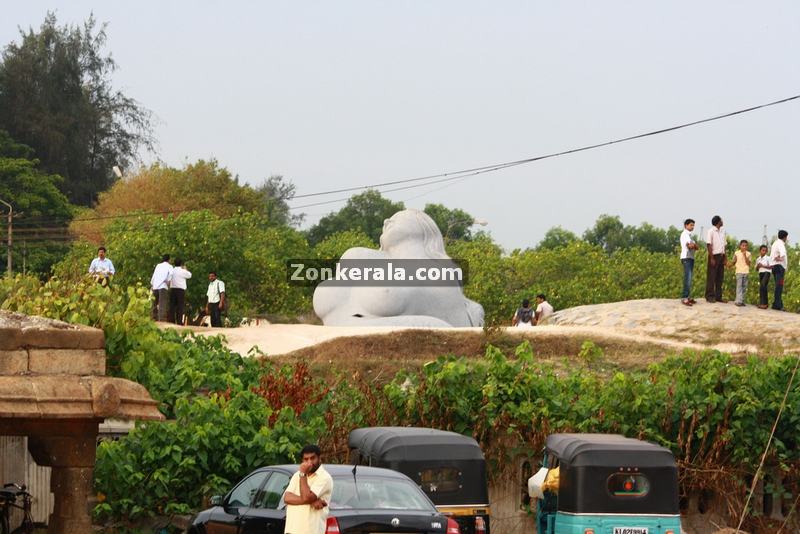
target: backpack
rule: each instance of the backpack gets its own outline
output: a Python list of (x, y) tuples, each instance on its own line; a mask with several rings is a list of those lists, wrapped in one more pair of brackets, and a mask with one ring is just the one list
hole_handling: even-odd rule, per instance
[(533, 316), (533, 308), (528, 308), (520, 307), (517, 312), (517, 317), (519, 322), (524, 323), (530, 323)]

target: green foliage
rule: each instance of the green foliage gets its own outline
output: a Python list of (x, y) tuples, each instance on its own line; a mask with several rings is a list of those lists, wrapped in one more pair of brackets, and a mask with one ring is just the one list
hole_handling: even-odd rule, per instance
[(314, 247), (314, 254), (317, 259), (339, 259), (346, 250), (356, 247), (362, 247), (376, 249), (377, 247), (376, 243), (371, 240), (368, 235), (359, 230), (349, 230), (330, 235)]
[(565, 229), (560, 226), (550, 228), (546, 233), (544, 237), (537, 247), (539, 249), (550, 249), (561, 248), (579, 239), (577, 235), (570, 231)]
[[(33, 158), (33, 151), (29, 147), (15, 142), (5, 130), (0, 130), (0, 198), (11, 205), (15, 211), (14, 235), (16, 243), (13, 259), (15, 269), (20, 272), (25, 255), (26, 270), (39, 273), (47, 273), (60, 255), (64, 254), (68, 247), (64, 244), (43, 240), (41, 236), (47, 236), (52, 232), (46, 228), (52, 226), (54, 222), (42, 222), (55, 219), (67, 222), (72, 216), (72, 207), (67, 199), (58, 189), (63, 181), (59, 175), (45, 174), (38, 169), (39, 161)], [(5, 271), (7, 263), (7, 249), (3, 246), (0, 250), (0, 263)], [(2, 224), (5, 230), (7, 206), (0, 204)]]
[(457, 208), (452, 210), (441, 204), (427, 204), (423, 211), (432, 218), (437, 225), (446, 243), (451, 240), (468, 240), (472, 239), (471, 225), (473, 225), (474, 217), (465, 211)]
[(349, 230), (360, 231), (368, 236), (372, 242), (378, 243), (382, 230), (384, 220), (389, 218), (397, 212), (404, 209), (404, 204), (400, 202), (396, 203), (385, 198), (376, 190), (368, 190), (362, 193), (350, 197), (345, 206), (337, 212), (325, 216), (307, 231), (307, 239), (312, 246), (318, 244), (330, 235)]
[(114, 442), (104, 442), (99, 446), (95, 474), (95, 487), (105, 498), (105, 504), (95, 509), (98, 515), (134, 519), (141, 516), (185, 513), (201, 508), (203, 497), (224, 493), (242, 476), (260, 466), (294, 461), (303, 445), (315, 441), (325, 428), (322, 417), (301, 418), (289, 408), (282, 409), (273, 424), (268, 425), (272, 410), (261, 397), (247, 391), (241, 391), (229, 399), (216, 395), (179, 400), (176, 406), (176, 420), (167, 422), (142, 424), (124, 439)]
[(607, 253), (611, 253), (621, 249), (634, 248), (639, 247), (652, 252), (671, 253), (678, 247), (681, 230), (673, 226), (665, 230), (655, 227), (647, 222), (638, 227), (624, 225), (618, 216), (603, 215), (599, 216), (594, 226), (584, 233), (583, 239), (591, 244), (599, 246)]
[(124, 166), (135, 159), (140, 147), (152, 148), (150, 113), (135, 101), (112, 87), (111, 77), (116, 65), (111, 56), (102, 54), (106, 39), (105, 26), (98, 28), (92, 16), (82, 26), (58, 26), (55, 14), (50, 12), (38, 30), (20, 31), (20, 43), (13, 42), (5, 47), (0, 64), (0, 122), (14, 138), (34, 148), (44, 170), (65, 177), (61, 190), (76, 204), (89, 205), (95, 200), (97, 193), (109, 187), (114, 179), (112, 165)]

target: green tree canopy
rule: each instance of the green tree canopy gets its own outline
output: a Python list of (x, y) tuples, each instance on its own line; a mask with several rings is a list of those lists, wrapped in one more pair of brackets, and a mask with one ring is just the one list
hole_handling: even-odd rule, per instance
[(538, 245), (537, 249), (554, 249), (564, 247), (571, 243), (579, 240), (578, 236), (572, 232), (563, 228), (560, 226), (556, 226), (549, 229)]
[(292, 213), (287, 201), (295, 195), (295, 185), (280, 175), (272, 175), (263, 182), (256, 190), (261, 196), (264, 204), (263, 210), (268, 219), (273, 223), (296, 227), (301, 224), (305, 216), (304, 214)]
[(81, 205), (91, 205), (98, 193), (107, 189), (116, 178), (111, 168), (116, 165), (125, 168), (134, 161), (140, 148), (153, 149), (151, 113), (134, 100), (112, 86), (111, 77), (117, 66), (111, 57), (103, 52), (106, 41), (105, 24), (98, 28), (94, 18), (90, 17), (82, 26), (58, 26), (55, 14), (49, 12), (39, 30), (20, 31), (20, 43), (12, 42), (4, 48), (0, 62), (0, 126), (8, 130), (11, 136), (34, 149), (44, 171), (61, 175), (64, 179), (60, 187), (72, 202)]
[(384, 220), (406, 208), (402, 202), (394, 202), (385, 198), (376, 190), (368, 190), (362, 193), (352, 196), (341, 210), (325, 216), (315, 225), (310, 228), (307, 233), (308, 240), (311, 245), (315, 245), (333, 234), (350, 230), (359, 230), (368, 236), (371, 241), (378, 243), (382, 230)]
[(471, 227), (474, 223), (474, 217), (465, 211), (457, 208), (451, 209), (441, 204), (427, 204), (423, 211), (432, 218), (439, 228), (446, 241), (453, 240), (468, 240), (472, 239)]
[[(12, 205), (15, 212), (14, 231), (15, 245), (13, 253), (15, 270), (21, 270), (24, 257), (27, 270), (40, 273), (47, 273), (51, 266), (66, 249), (66, 244), (49, 229), (51, 219), (68, 220), (72, 215), (72, 207), (65, 196), (59, 191), (58, 186), (61, 182), (61, 176), (41, 172), (38, 168), (38, 161), (32, 158), (33, 150), (25, 145), (15, 142), (5, 130), (0, 130), (0, 199)], [(5, 270), (7, 263), (7, 249), (3, 246), (0, 251), (0, 262)], [(0, 226), (5, 237), (6, 218), (0, 216)], [(1, 210), (6, 211), (4, 205)]]

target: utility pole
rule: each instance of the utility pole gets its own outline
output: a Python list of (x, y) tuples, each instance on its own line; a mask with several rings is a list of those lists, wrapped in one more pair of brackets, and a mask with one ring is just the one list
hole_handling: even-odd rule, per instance
[(7, 242), (7, 271), (6, 275), (11, 278), (12, 274), (12, 255), (13, 217), (13, 207), (8, 203), (0, 199), (0, 202), (9, 208), (8, 217)]

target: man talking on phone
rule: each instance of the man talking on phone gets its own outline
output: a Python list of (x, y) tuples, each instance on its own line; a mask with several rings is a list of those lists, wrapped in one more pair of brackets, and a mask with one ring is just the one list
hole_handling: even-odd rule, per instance
[(329, 510), (328, 506), (333, 488), (333, 482), (331, 477), (321, 464), (321, 449), (316, 445), (306, 445), (301, 452), (302, 462), (291, 479), (284, 494), (284, 501), (287, 505), (285, 529), (285, 534), (324, 534)]

